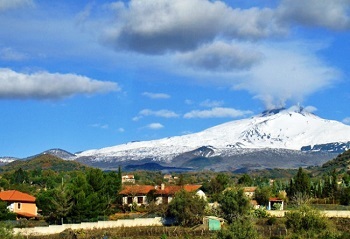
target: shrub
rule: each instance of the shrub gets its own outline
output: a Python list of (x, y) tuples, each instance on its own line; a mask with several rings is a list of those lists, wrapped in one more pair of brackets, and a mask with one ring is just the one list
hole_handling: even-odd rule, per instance
[(247, 238), (251, 239), (255, 239), (259, 238), (259, 236), (254, 224), (252, 223), (252, 219), (247, 217), (240, 217), (233, 221), (229, 226), (229, 227), (218, 232), (217, 238), (220, 239), (247, 239)]
[(269, 225), (273, 225), (277, 223), (277, 218), (275, 217), (270, 217), (269, 219), (268, 217), (267, 224)]
[(267, 218), (268, 216), (268, 214), (265, 208), (257, 208), (259, 209), (255, 209), (253, 212), (254, 217), (259, 218)]

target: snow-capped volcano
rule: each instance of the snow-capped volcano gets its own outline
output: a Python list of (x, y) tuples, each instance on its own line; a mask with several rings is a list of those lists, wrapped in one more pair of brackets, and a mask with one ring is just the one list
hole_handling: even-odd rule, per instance
[[(250, 118), (233, 121), (216, 126), (197, 133), (149, 141), (133, 142), (106, 148), (85, 151), (77, 155), (80, 158), (90, 158), (95, 161), (116, 160), (120, 162), (123, 161), (149, 159), (156, 161), (170, 162), (175, 158), (182, 154), (193, 151), (199, 156), (208, 157), (214, 157), (220, 155), (231, 155), (235, 153), (239, 150), (248, 149), (277, 149), (301, 151), (301, 149), (307, 147), (312, 150), (314, 145), (325, 145), (334, 143), (341, 144), (347, 144), (350, 140), (350, 127), (337, 121), (323, 119), (299, 107), (291, 107), (293, 108), (266, 111), (259, 115), (254, 116)], [(204, 152), (208, 155), (200, 155), (202, 151), (195, 151), (204, 146), (211, 149)]]

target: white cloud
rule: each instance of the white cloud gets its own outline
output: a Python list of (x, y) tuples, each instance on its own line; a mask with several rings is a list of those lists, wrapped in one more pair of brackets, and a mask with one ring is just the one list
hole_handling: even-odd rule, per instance
[(350, 28), (350, 19), (349, 15), (350, 11), (350, 1), (348, 0), (283, 0), (277, 10), (277, 13), (281, 19), (281, 20), (288, 24), (293, 23), (312, 27), (314, 26), (319, 27), (323, 27), (336, 30), (344, 30)]
[(306, 106), (305, 108), (304, 106), (304, 111), (311, 113), (313, 113), (317, 111), (317, 108), (313, 106)]
[(15, 50), (11, 48), (8, 47), (0, 49), (0, 60), (11, 61), (20, 61), (26, 59), (27, 57), (26, 55)]
[(171, 51), (185, 51), (192, 50), (204, 43), (208, 43), (218, 38), (257, 39), (280, 33), (285, 31), (285, 29), (281, 29), (279, 24), (276, 24), (273, 10), (266, 8), (261, 9), (257, 8), (243, 9), (230, 7), (221, 1), (195, 0), (179, 0), (175, 1), (171, 0), (155, 0), (151, 1), (137, 0), (132, 0), (127, 4), (118, 4), (118, 17), (115, 21), (115, 24), (106, 29), (103, 39), (106, 44), (111, 46), (115, 49), (124, 49), (147, 54), (162, 54)]
[(350, 117), (347, 117), (345, 118), (341, 121), (345, 124), (346, 124), (350, 125)]
[(194, 110), (185, 114), (184, 117), (185, 118), (227, 118), (235, 118), (245, 116), (253, 113), (250, 111), (244, 111), (238, 110), (231, 108), (216, 107), (209, 110)]
[(210, 108), (215, 107), (219, 107), (223, 105), (225, 103), (222, 101), (218, 101), (206, 99), (206, 100), (200, 103), (200, 106), (208, 107)]
[(267, 108), (284, 107), (287, 101), (292, 101), (292, 103), (301, 103), (305, 98), (313, 93), (331, 86), (340, 79), (341, 73), (335, 68), (318, 58), (316, 54), (317, 50), (310, 44), (292, 42), (290, 43), (278, 44), (259, 46), (264, 55), (264, 61), (254, 67), (246, 73), (245, 77), (241, 77), (241, 83), (233, 83), (236, 89), (244, 89), (254, 94), (256, 98), (261, 99), (265, 104)]
[(149, 98), (154, 99), (169, 99), (170, 97), (170, 95), (163, 93), (155, 93), (147, 92), (143, 92), (142, 95)]
[(148, 125), (147, 124), (146, 128), (154, 130), (156, 130), (164, 128), (164, 126), (162, 124), (158, 123), (152, 123)]
[(125, 129), (121, 127), (119, 129), (118, 127), (118, 132), (122, 133), (125, 132)]
[(137, 121), (146, 116), (153, 116), (167, 118), (174, 118), (179, 117), (179, 115), (172, 111), (163, 109), (163, 110), (154, 111), (149, 109), (144, 109), (139, 112), (138, 116), (134, 117), (133, 120), (133, 121)]
[(186, 65), (186, 66), (208, 71), (232, 71), (236, 69), (247, 69), (260, 62), (262, 58), (262, 54), (249, 45), (249, 47), (244, 44), (233, 43), (229, 44), (224, 42), (217, 41), (211, 44), (207, 44), (193, 51), (188, 52), (184, 53), (179, 53), (176, 57), (179, 62)]
[(31, 74), (19, 73), (7, 68), (0, 68), (0, 98), (21, 99), (57, 99), (69, 97), (78, 94), (88, 94), (88, 95), (120, 90), (117, 83), (111, 82), (94, 80), (87, 77), (74, 74), (66, 74), (42, 72), (36, 72)]
[(35, 3), (31, 0), (1, 0), (0, 3), (0, 11), (4, 11), (5, 10), (18, 8), (26, 6), (33, 6), (34, 4)]

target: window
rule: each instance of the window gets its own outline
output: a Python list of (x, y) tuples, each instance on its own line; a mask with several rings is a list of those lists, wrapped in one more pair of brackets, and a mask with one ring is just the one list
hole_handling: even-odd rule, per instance
[(139, 197), (137, 198), (138, 204), (143, 204), (143, 197)]
[(21, 208), (21, 203), (18, 203), (17, 205), (17, 209), (20, 210)]
[(127, 199), (127, 203), (130, 204), (134, 203), (133, 202), (133, 197), (128, 197)]

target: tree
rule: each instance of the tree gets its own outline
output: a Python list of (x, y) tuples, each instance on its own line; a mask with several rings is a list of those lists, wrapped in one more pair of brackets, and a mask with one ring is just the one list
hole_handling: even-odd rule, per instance
[(340, 204), (343, 205), (350, 205), (350, 189), (348, 186), (347, 188), (343, 188), (340, 194)]
[(227, 189), (221, 196), (219, 201), (221, 209), (223, 213), (223, 217), (230, 223), (240, 216), (247, 214), (249, 211), (250, 206), (250, 202), (248, 198), (245, 195), (242, 189), (237, 190), (233, 189)]
[(69, 213), (73, 205), (72, 196), (67, 185), (62, 183), (58, 188), (53, 191), (53, 197), (51, 200), (56, 218), (61, 218), (61, 222), (63, 225), (63, 220)]
[(9, 220), (16, 220), (16, 214), (9, 211), (7, 207), (7, 203), (4, 201), (0, 200), (0, 221)]
[(258, 187), (255, 192), (255, 198), (257, 201), (259, 205), (267, 206), (269, 202), (269, 200), (272, 194), (272, 190), (270, 186), (266, 186), (262, 187)]
[(292, 179), (291, 178), (290, 184), (288, 189), (288, 193), (289, 197), (293, 197), (294, 196), (298, 193), (309, 196), (311, 192), (311, 184), (310, 177), (305, 173), (301, 167), (300, 167), (296, 176)]
[(238, 184), (246, 186), (251, 186), (253, 185), (253, 181), (251, 177), (247, 174), (243, 174), (238, 180)]
[(212, 200), (215, 201), (219, 200), (219, 196), (226, 187), (231, 183), (231, 179), (230, 178), (227, 174), (221, 173), (219, 173), (215, 178), (211, 178), (210, 182), (209, 182), (205, 185), (203, 185), (203, 188), (208, 194), (212, 196)]
[(170, 203), (168, 209), (168, 215), (174, 217), (178, 223), (182, 226), (193, 226), (201, 223), (203, 218), (206, 205), (207, 204), (205, 200), (201, 198), (197, 195), (191, 192), (189, 192), (182, 190), (175, 194), (174, 199)]
[(29, 181), (28, 173), (21, 168), (20, 168), (13, 173), (11, 182), (14, 184), (21, 184)]

